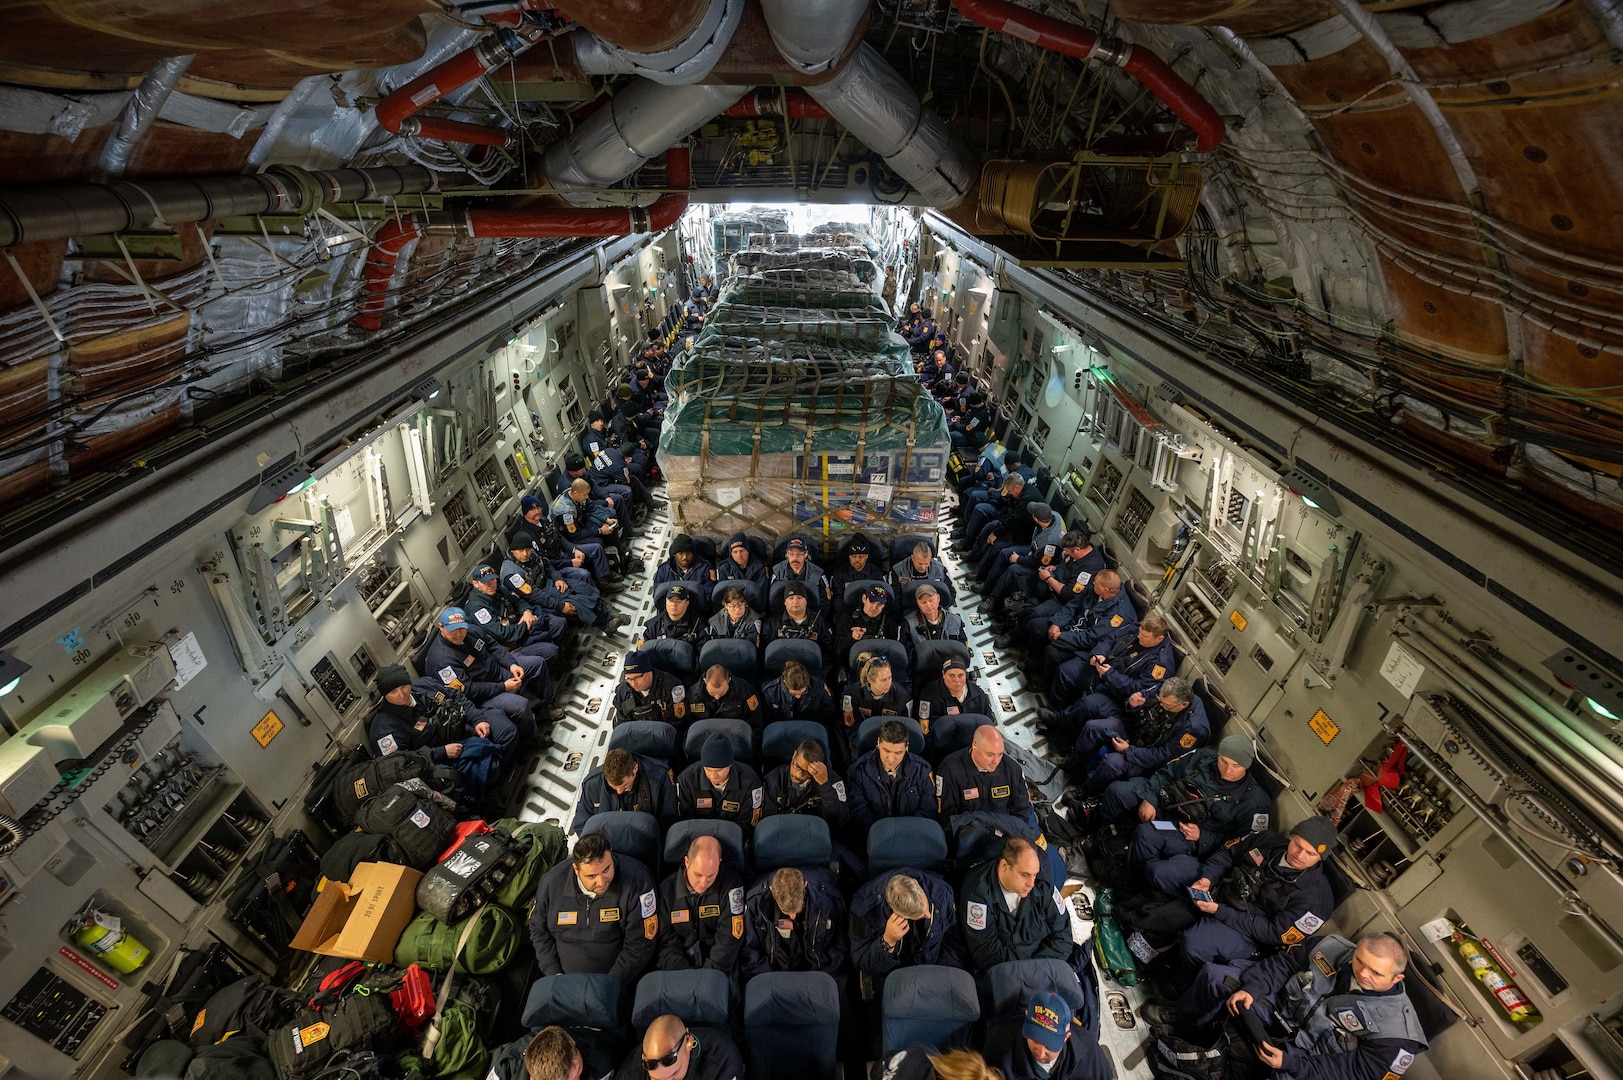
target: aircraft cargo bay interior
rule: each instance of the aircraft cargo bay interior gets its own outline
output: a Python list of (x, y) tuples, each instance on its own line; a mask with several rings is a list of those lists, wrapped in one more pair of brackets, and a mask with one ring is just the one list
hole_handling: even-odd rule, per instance
[(34, 0), (8, 5), (0, 54), (0, 1076), (4, 1080), (1364, 1080), (1623, 1079), (1623, 218), (1623, 11), (1611, 0), (381, 0), (364, 5)]

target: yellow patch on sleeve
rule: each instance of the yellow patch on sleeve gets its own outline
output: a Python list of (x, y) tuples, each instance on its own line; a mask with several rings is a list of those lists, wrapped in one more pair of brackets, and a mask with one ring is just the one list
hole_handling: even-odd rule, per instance
[(1187, 733), (1180, 737), (1179, 742), (1180, 747), (1187, 749), (1194, 747), (1197, 740), (1195, 736), (1191, 733)]
[(744, 919), (743, 915), (736, 915), (732, 917), (732, 932), (735, 939), (742, 939), (744, 932)]
[(657, 934), (659, 921), (657, 916), (651, 916), (643, 920), (644, 935), (646, 940), (653, 941)]
[(1304, 940), (1304, 935), (1296, 928), (1292, 926), (1283, 933), (1281, 939), (1285, 945), (1294, 945)]
[(1167, 669), (1161, 665), (1154, 665), (1152, 668), (1152, 678), (1160, 679), (1165, 677)]
[(751, 694), (748, 698), (746, 703), (748, 708), (753, 711), (759, 709), (759, 702), (757, 696)]
[(1110, 624), (1112, 628), (1118, 628), (1123, 624), (1124, 618), (1122, 615), (1118, 614), (1111, 617)]

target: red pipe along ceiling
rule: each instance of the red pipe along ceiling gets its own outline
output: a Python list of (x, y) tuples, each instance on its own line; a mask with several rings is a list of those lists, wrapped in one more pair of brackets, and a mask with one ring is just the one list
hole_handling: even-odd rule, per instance
[(1225, 123), (1214, 107), (1157, 55), (1147, 49), (1106, 39), (1090, 29), (1036, 13), (1002, 0), (953, 0), (954, 7), (966, 18), (989, 29), (1008, 34), (1043, 48), (1082, 60), (1096, 59), (1115, 63), (1144, 86), (1196, 132), (1198, 150), (1211, 151), (1221, 144), (1225, 136)]
[(469, 210), (463, 220), (467, 235), (484, 238), (535, 238), (625, 235), (636, 232), (658, 232), (675, 224), (687, 207), (689, 199), (686, 189), (691, 186), (691, 153), (688, 147), (671, 147), (666, 153), (667, 187), (680, 190), (662, 196), (648, 208), (611, 208), (496, 210)]
[(418, 118), (415, 113), (445, 97), (523, 52), (539, 38), (502, 29), (398, 88), (378, 103), (373, 113), (378, 122), (388, 132), (461, 143), (504, 147), (511, 142), (511, 134), (498, 128), (441, 118)]
[(383, 314), (401, 250), (420, 236), (418, 225), (409, 219), (392, 219), (384, 224), (377, 234), (362, 273), (363, 291), (359, 314), (354, 320), (355, 325), (364, 330), (375, 331), (381, 329)]
[(760, 117), (783, 116), (786, 110), (789, 119), (832, 119), (830, 115), (823, 106), (800, 89), (788, 89), (784, 98), (774, 89), (763, 88), (750, 93), (725, 110), (722, 115), (730, 117)]

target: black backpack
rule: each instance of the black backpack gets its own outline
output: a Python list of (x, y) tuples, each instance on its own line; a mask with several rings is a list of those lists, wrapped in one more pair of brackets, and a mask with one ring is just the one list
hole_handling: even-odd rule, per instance
[(367, 757), (353, 762), (337, 772), (332, 784), (332, 803), (334, 815), (348, 828), (355, 826), (360, 806), (381, 795), (393, 785), (412, 779), (422, 779), (435, 787), (435, 767), (429, 750), (400, 751), (378, 758)]
[(468, 836), (443, 860), (429, 870), (416, 887), (417, 906), (444, 923), (459, 922), (479, 907), (492, 900), (495, 894), (519, 866), (526, 850), (505, 834), (493, 831)]
[(197, 1015), (188, 1036), (189, 1041), (194, 1050), (239, 1037), (263, 1038), (291, 1011), (292, 997), (267, 983), (257, 972), (234, 981), (211, 995)]
[(357, 815), (356, 824), (363, 832), (391, 837), (401, 853), (403, 864), (423, 871), (433, 866), (450, 842), (457, 822), (454, 816), (428, 795), (422, 795), (398, 783), (388, 788), (384, 793), (362, 805)]
[(1160, 1080), (1222, 1080), (1227, 1071), (1226, 1066), (1229, 1038), (1226, 1031), (1219, 1035), (1214, 1046), (1207, 1047), (1183, 1038), (1172, 1025), (1155, 1024), (1151, 1026), (1147, 1058), (1153, 1074)]
[(403, 855), (391, 836), (354, 831), (341, 836), (322, 857), (320, 864), (321, 874), (329, 881), (349, 882), (358, 863), (366, 862), (393, 863), (403, 865)]
[(295, 830), (282, 838), (270, 834), (258, 859), (246, 863), (225, 901), (229, 920), (258, 941), (275, 957), (285, 955), (313, 901), (315, 886), (321, 875), (318, 858), (304, 832)]

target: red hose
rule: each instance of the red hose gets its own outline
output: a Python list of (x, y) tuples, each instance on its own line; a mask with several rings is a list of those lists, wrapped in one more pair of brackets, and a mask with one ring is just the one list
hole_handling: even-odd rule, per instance
[[(469, 234), (474, 237), (505, 238), (530, 238), (627, 235), (637, 231), (658, 232), (675, 224), (687, 207), (689, 198), (684, 189), (662, 196), (645, 210), (617, 208), (576, 209), (470, 210), (466, 218)], [(685, 189), (691, 185), (691, 159), (688, 147), (672, 147), (666, 154), (668, 188)]]
[(355, 325), (364, 330), (375, 332), (381, 328), (383, 314), (401, 250), (420, 235), (418, 227), (411, 219), (391, 219), (379, 230), (363, 271), (363, 294), (359, 314), (354, 320)]
[(782, 115), (786, 105), (789, 119), (831, 119), (825, 108), (802, 90), (788, 89), (785, 99), (781, 99), (776, 91), (769, 89), (760, 89), (748, 94), (724, 111), (723, 115), (731, 117), (758, 117)]
[(498, 128), (450, 120), (415, 117), (418, 111), (442, 99), (520, 53), (533, 42), (504, 29), (436, 66), (394, 91), (377, 104), (373, 115), (386, 131), (448, 141), (482, 145), (503, 146), (509, 142), (509, 134)]
[[(1225, 124), (1215, 108), (1158, 56), (1147, 49), (1131, 45), (1120, 46), (1119, 60), (1113, 47), (1097, 58), (1114, 60), (1194, 130), (1200, 151), (1211, 151), (1221, 144), (1225, 136)], [(953, 0), (954, 6), (965, 18), (995, 31), (1006, 33), (1043, 48), (1082, 60), (1093, 59), (1101, 40), (1093, 30), (1033, 12), (1002, 0)]]

